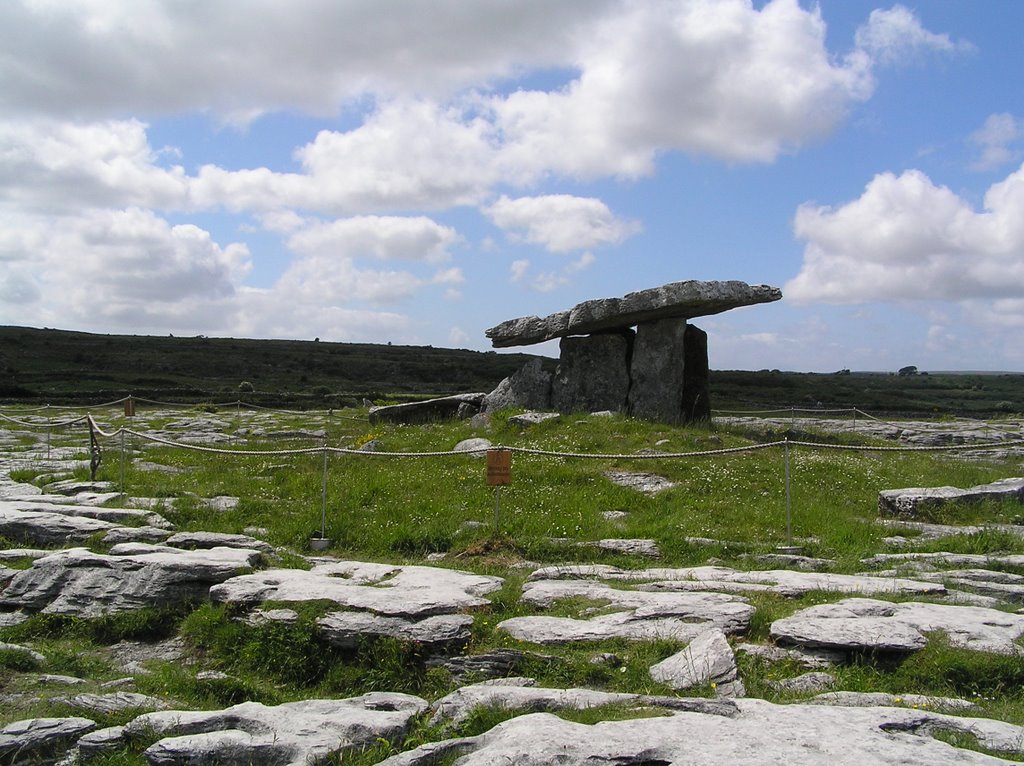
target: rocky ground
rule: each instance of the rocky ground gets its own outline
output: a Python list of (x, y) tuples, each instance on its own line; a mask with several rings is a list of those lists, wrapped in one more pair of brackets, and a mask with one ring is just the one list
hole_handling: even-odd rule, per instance
[[(380, 750), (384, 764), (719, 764), (805, 763), (980, 764), (1024, 759), (1024, 726), (979, 716), (971, 699), (855, 692), (838, 688), (831, 670), (857, 656), (897, 661), (923, 649), (938, 631), (956, 648), (1024, 660), (1024, 555), (926, 553), (900, 548), (898, 534), (855, 574), (830, 573), (830, 561), (787, 552), (743, 570), (717, 565), (628, 569), (603, 564), (519, 565), (528, 572), (519, 600), (521, 613), (496, 626), (524, 648), (469, 652), (475, 616), (504, 586), (505, 577), (460, 570), (455, 562), (396, 564), (305, 555), (305, 568), (296, 568), (297, 552), (274, 550), (255, 529), (241, 535), (178, 530), (160, 511), (160, 501), (120, 497), (113, 486), (65, 478), (81, 450), (26, 443), (26, 433), (9, 427), (0, 437), (0, 536), (12, 544), (0, 550), (0, 626), (8, 628), (39, 614), (89, 619), (140, 609), (209, 602), (230, 605), (238, 620), (254, 625), (296, 622), (305, 608), (316, 607), (315, 629), (326, 643), (345, 650), (370, 635), (414, 642), (433, 664), (465, 683), (434, 701), (386, 690), (343, 699), (308, 699), (272, 706), (247, 701), (218, 710), (183, 710), (176, 700), (136, 692), (136, 680), (154, 660), (188, 663), (185, 647), (175, 637), (158, 643), (120, 642), (108, 650), (125, 675), (99, 685), (89, 679), (48, 673), (45, 646), (0, 642), (0, 656), (25, 658), (0, 691), (0, 702), (8, 711), (56, 701), (79, 712), (74, 717), (17, 719), (0, 729), (0, 764), (98, 762), (143, 737), (150, 743), (142, 755), (150, 763), (297, 764), (362, 757), (383, 741), (398, 741), (419, 720), (452, 731), (482, 706), (522, 713), (477, 735), (433, 740), (394, 755)], [(539, 686), (520, 671), (558, 647), (582, 643), (668, 641), (684, 648), (649, 667), (650, 677), (674, 693), (653, 695)], [(912, 444), (947, 444), (963, 438), (981, 442), (1021, 438), (1020, 423), (984, 429), (929, 424), (877, 425), (861, 421), (855, 427)], [(748, 696), (738, 655), (801, 665), (803, 672), (784, 681), (794, 700), (785, 705)], [(915, 504), (941, 501), (926, 491), (882, 500), (902, 510), (879, 521), (922, 540), (976, 534), (980, 529), (914, 521)], [(758, 613), (749, 596), (762, 592), (789, 600), (811, 593), (842, 594), (771, 622), (767, 642), (745, 640)], [(174, 439), (206, 444), (228, 442), (214, 417), (175, 424)], [(587, 724), (566, 720), (554, 713), (609, 706), (636, 710), (636, 716)], [(654, 540), (602, 540), (597, 545), (656, 559)], [(10, 477), (28, 463), (58, 477), (42, 488)], [(662, 490), (656, 474), (613, 476), (638, 491)], [(100, 727), (95, 719), (114, 710), (138, 712), (124, 726)], [(566, 600), (597, 605), (574, 616), (552, 615), (549, 608)], [(1017, 479), (997, 487), (1010, 498), (1024, 496), (1024, 481)], [(237, 499), (218, 497), (203, 502), (230, 506)], [(615, 663), (615, 654), (601, 653), (593, 661)], [(787, 417), (779, 428), (801, 427)]]

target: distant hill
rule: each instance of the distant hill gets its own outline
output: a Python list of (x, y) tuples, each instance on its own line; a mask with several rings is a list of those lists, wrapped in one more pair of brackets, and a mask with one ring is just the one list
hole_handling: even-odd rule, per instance
[[(110, 335), (18, 327), (0, 327), (0, 402), (97, 403), (131, 394), (143, 398), (182, 402), (243, 400), (254, 403), (317, 407), (354, 405), (364, 399), (407, 399), (461, 392), (488, 391), (535, 356), (429, 347), (286, 340)], [(711, 371), (712, 404), (715, 410), (748, 410), (798, 407), (816, 409), (859, 407), (870, 414), (920, 416), (954, 415), (989, 416), (1024, 412), (1024, 375), (1007, 373), (935, 373), (907, 375), (862, 372), (826, 374), (766, 371)], [(554, 369), (556, 361), (544, 357), (545, 366)]]
[(0, 398), (9, 401), (44, 400), (97, 402), (126, 395), (165, 400), (234, 399), (242, 389), (256, 391), (245, 395), (245, 400), (342, 405), (349, 399), (375, 399), (391, 395), (487, 391), (535, 356), (414, 346), (286, 340), (260, 340), (232, 338), (110, 335), (8, 326), (0, 328)]

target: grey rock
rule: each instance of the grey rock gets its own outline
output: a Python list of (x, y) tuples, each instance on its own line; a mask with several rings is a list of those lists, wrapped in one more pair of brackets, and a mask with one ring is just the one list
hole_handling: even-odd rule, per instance
[(47, 658), (42, 654), (28, 647), (18, 644), (4, 642), (0, 642), (0, 652), (24, 654), (37, 664), (44, 664)]
[(770, 663), (788, 661), (792, 661), (809, 668), (826, 668), (843, 664), (848, 660), (845, 652), (821, 648), (803, 647), (781, 647), (771, 644), (760, 644), (742, 643), (736, 646), (736, 651), (744, 653)]
[(26, 559), (37, 559), (51, 554), (52, 550), (48, 550), (33, 548), (14, 548), (10, 549), (0, 550), (0, 562), (21, 560)]
[(525, 428), (548, 421), (560, 418), (560, 413), (554, 412), (528, 412), (508, 417), (508, 423), (517, 427)]
[(317, 565), (312, 570), (272, 569), (232, 578), (210, 590), (210, 597), (217, 602), (254, 606), (265, 600), (296, 602), (315, 600), (330, 600), (347, 608), (394, 616), (422, 618), (438, 614), (451, 614), (489, 604), (485, 596), (501, 587), (502, 579), (442, 568), (339, 561)]
[(484, 332), (496, 348), (538, 343), (555, 338), (633, 327), (640, 323), (669, 318), (689, 318), (715, 314), (737, 307), (780, 300), (781, 290), (763, 285), (749, 285), (740, 281), (704, 282), (691, 280), (666, 284), (660, 287), (630, 293), (621, 298), (596, 299), (581, 303), (569, 310), (556, 313), (542, 319), (532, 316), (506, 321)]
[(356, 648), (362, 636), (388, 637), (417, 643), (427, 653), (449, 652), (466, 644), (471, 637), (472, 617), (464, 614), (444, 614), (415, 619), (351, 611), (342, 611), (328, 614), (316, 620), (317, 628), (328, 642), (342, 648)]
[(452, 451), (459, 452), (466, 452), (475, 457), (481, 458), (485, 457), (486, 451), (493, 446), (489, 440), (484, 438), (476, 437), (462, 440), (453, 447)]
[(536, 713), (512, 719), (478, 736), (428, 744), (382, 761), (380, 766), (426, 766), (442, 758), (458, 756), (459, 766), (486, 766), (511, 762), (520, 766), (585, 766), (601, 763), (629, 766), (700, 763), (709, 766), (760, 766), (765, 763), (903, 766), (957, 766), (998, 763), (992, 756), (956, 747), (930, 736), (942, 730), (974, 735), (984, 748), (1018, 755), (1024, 735), (1023, 727), (983, 718), (966, 718), (928, 711), (891, 707), (854, 708), (803, 704), (776, 705), (759, 699), (733, 700), (737, 713), (731, 716), (682, 711), (667, 717), (604, 722), (588, 725), (567, 721), (548, 713)]
[(614, 588), (594, 581), (531, 581), (524, 586), (522, 601), (533, 606), (547, 607), (562, 599), (575, 597), (606, 602), (609, 608), (624, 610), (587, 619), (578, 619), (544, 616), (515, 617), (501, 622), (497, 627), (518, 639), (540, 644), (557, 644), (580, 640), (603, 640), (611, 637), (642, 641), (660, 637), (689, 642), (711, 627), (718, 627), (728, 633), (742, 632), (748, 625), (754, 609), (743, 599), (731, 595), (711, 593), (649, 593)]
[(689, 423), (700, 423), (709, 422), (711, 418), (711, 408), (709, 384), (709, 369), (707, 333), (691, 324), (687, 324), (684, 344), (685, 360), (685, 371), (682, 401), (682, 421)]
[[(805, 673), (795, 677), (776, 681), (768, 681), (771, 687), (779, 691), (797, 694), (806, 694), (820, 692), (832, 686), (836, 681), (835, 676), (830, 673), (820, 671)], [(890, 701), (882, 704), (892, 704)]]
[(464, 655), (443, 659), (436, 659), (427, 664), (444, 667), (457, 681), (463, 682), (472, 679), (490, 679), (507, 677), (527, 664), (536, 664), (553, 665), (564, 661), (557, 656), (504, 648), (498, 648), (489, 652), (473, 655)]
[(358, 447), (357, 450), (361, 452), (376, 452), (383, 451), (383, 441), (376, 439), (371, 439)]
[(542, 360), (537, 358), (528, 362), (519, 370), (499, 383), (497, 387), (484, 398), (482, 408), (483, 412), (493, 412), (507, 408), (524, 409), (538, 409), (545, 410), (551, 408), (551, 396), (552, 374), (542, 369)]
[(819, 694), (805, 704), (830, 705), (853, 707), (902, 706), (942, 712), (955, 712), (976, 710), (978, 706), (973, 702), (957, 698), (938, 697), (916, 694), (895, 694), (876, 692), (833, 691)]
[(645, 494), (653, 495), (676, 486), (676, 483), (664, 477), (652, 473), (623, 470), (609, 470), (604, 472), (605, 477), (609, 479), (614, 484), (636, 490)]
[(560, 343), (560, 360), (552, 380), (551, 406), (554, 410), (565, 413), (611, 410), (616, 412), (625, 411), (630, 383), (628, 362), (632, 340), (632, 331), (625, 333), (616, 333), (563, 338)]
[(635, 417), (673, 424), (683, 422), (682, 406), (685, 370), (685, 336), (687, 323), (685, 318), (669, 318), (657, 321), (640, 323), (637, 328), (629, 371), (631, 382), (628, 395), (628, 412)]
[(85, 542), (98, 533), (105, 533), (120, 525), (114, 523), (92, 518), (68, 515), (44, 511), (22, 510), (3, 507), (6, 501), (0, 501), (0, 535), (10, 540), (35, 545), (57, 546), (73, 542)]
[(224, 512), (234, 510), (240, 504), (240, 498), (232, 496), (217, 496), (210, 498), (204, 498), (200, 499), (200, 504), (217, 512)]
[(129, 710), (161, 710), (169, 707), (165, 701), (148, 695), (132, 692), (119, 691), (107, 694), (79, 694), (69, 698), (54, 698), (53, 701), (66, 704), (71, 707), (78, 708), (93, 714), (108, 715)]
[(86, 684), (86, 680), (77, 677), (57, 674), (41, 674), (35, 679), (36, 683), (43, 685), (78, 686)]
[(913, 563), (917, 564), (924, 563), (957, 567), (987, 567), (993, 565), (1011, 567), (1024, 568), (1024, 554), (965, 554), (940, 551), (941, 552), (911, 552), (887, 554), (879, 554), (861, 560), (861, 563), (870, 566)]
[(634, 705), (638, 707), (662, 707), (667, 709), (697, 711), (714, 716), (727, 716), (736, 714), (736, 708), (728, 701), (672, 697), (606, 692), (583, 688), (557, 689), (498, 683), (481, 683), (463, 687), (437, 701), (432, 705), (434, 722), (445, 721), (454, 726), (461, 725), (477, 707), (485, 706), (520, 712), (550, 711), (571, 709), (581, 710), (613, 704)]
[(0, 595), (0, 608), (89, 617), (149, 607), (172, 606), (205, 599), (211, 585), (235, 576), (240, 568), (248, 568), (256, 565), (260, 554), (252, 550), (222, 548), (192, 551), (136, 544), (142, 551), (132, 555), (102, 555), (80, 548), (59, 551), (35, 561), (30, 569), (19, 571)]
[(1011, 655), (1024, 655), (1024, 649), (1015, 642), (1024, 632), (1024, 615), (1016, 615), (989, 608), (910, 602), (895, 603), (869, 599), (852, 598), (830, 604), (820, 604), (798, 612), (790, 617), (775, 621), (771, 627), (771, 635), (779, 643), (822, 647), (851, 651), (868, 651), (906, 653), (922, 649), (927, 643), (926, 633), (942, 630), (952, 645), (980, 651)]
[(112, 529), (104, 535), (103, 542), (108, 545), (117, 545), (131, 542), (160, 543), (166, 541), (172, 534), (171, 530), (146, 525), (139, 527), (120, 527)]
[(469, 393), (437, 398), (421, 401), (371, 408), (369, 414), (369, 424), (384, 422), (413, 424), (456, 418), (461, 404), (470, 404), (479, 409), (484, 399), (485, 393)]
[(77, 744), (80, 762), (87, 763), (103, 755), (119, 750), (125, 746), (124, 731), (125, 726), (115, 726), (93, 731), (78, 739)]
[[(148, 662), (181, 662), (185, 656), (185, 647), (183, 641), (176, 636), (159, 642), (145, 642), (123, 641), (110, 647), (110, 655), (113, 662), (120, 666), (121, 670), (128, 673), (148, 673), (146, 666)], [(124, 684), (124, 679), (120, 679), (118, 688)], [(135, 679), (127, 679), (133, 683)]]
[(489, 430), (491, 427), (491, 414), (487, 411), (478, 413), (470, 418), (470, 424), (473, 429), (480, 430)]
[(66, 718), (39, 718), (16, 721), (0, 729), (0, 762), (8, 766), (43, 766), (53, 763), (67, 752), (78, 738), (95, 728), (96, 724), (92, 720), (78, 717)]
[(963, 490), (954, 487), (920, 488), (885, 490), (879, 493), (879, 512), (883, 515), (913, 517), (921, 513), (923, 509), (933, 509), (949, 503), (975, 503), (987, 500), (1007, 500), (1024, 502), (1024, 478), (1009, 478)]
[(207, 550), (221, 547), (254, 550), (267, 554), (275, 553), (271, 545), (248, 535), (204, 532), (199, 532), (178, 532), (166, 539), (165, 545), (176, 548), (191, 550)]
[(595, 541), (585, 541), (575, 544), (579, 547), (595, 548), (610, 553), (641, 556), (649, 558), (661, 558), (661, 552), (657, 542), (653, 539), (608, 538)]
[(252, 764), (274, 764), (300, 766), (322, 761), (333, 754), (341, 755), (377, 744), (378, 740), (393, 740), (406, 732), (412, 719), (426, 708), (427, 703), (418, 697), (393, 693), (370, 693), (358, 697), (336, 700), (307, 700), (274, 706), (248, 702), (218, 711), (167, 711), (142, 715), (125, 726), (126, 738), (157, 735), (163, 737), (145, 751), (144, 756), (152, 766), (179, 764), (217, 763), (223, 766), (248, 766)]
[(734, 654), (724, 633), (717, 629), (711, 629), (697, 636), (686, 648), (651, 667), (649, 673), (656, 682), (667, 684), (677, 691), (714, 684), (719, 696), (744, 696), (745, 692), (739, 677)]
[(530, 575), (529, 580), (554, 580), (600, 578), (605, 580), (642, 583), (636, 589), (648, 591), (708, 591), (729, 592), (766, 591), (790, 597), (796, 597), (815, 590), (832, 592), (866, 594), (944, 595), (947, 589), (941, 584), (903, 578), (837, 574), (788, 570), (741, 571), (719, 566), (708, 566), (684, 568), (655, 568), (627, 570), (607, 565), (583, 565), (550, 566), (539, 569)]

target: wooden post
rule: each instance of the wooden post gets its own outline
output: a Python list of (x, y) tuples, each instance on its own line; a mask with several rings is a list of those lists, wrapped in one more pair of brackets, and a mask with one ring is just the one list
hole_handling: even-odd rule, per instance
[(486, 477), (487, 485), (495, 487), (494, 534), (498, 535), (500, 527), (500, 499), (502, 487), (511, 483), (511, 462), (512, 454), (510, 450), (493, 449), (486, 452), (487, 465), (487, 472)]

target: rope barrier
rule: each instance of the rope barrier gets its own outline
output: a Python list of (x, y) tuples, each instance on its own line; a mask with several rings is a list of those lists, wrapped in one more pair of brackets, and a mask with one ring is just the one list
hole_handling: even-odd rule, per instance
[[(486, 449), (501, 450), (545, 457), (572, 459), (613, 460), (640, 460), (685, 459), (755, 452), (787, 445), (825, 451), (886, 452), (947, 452), (997, 449), (1024, 445), (1024, 439), (991, 443), (925, 446), (840, 445), (787, 439), (759, 444), (703, 451), (635, 453), (583, 453), (514, 446), (495, 445)], [(473, 455), (487, 450), (450, 450), (403, 452), (368, 451), (326, 445), (314, 447), (283, 450), (248, 450), (213, 447), (185, 443), (122, 427), (110, 432), (104, 431), (89, 414), (87, 418), (95, 433), (105, 438), (114, 438), (122, 433), (165, 446), (213, 454), (245, 456), (282, 456), (326, 453), (385, 458), (426, 458)]]
[(85, 415), (71, 420), (54, 422), (39, 422), (25, 421), (14, 418), (0, 412), (0, 419), (26, 427), (43, 428), (55, 428), (69, 426), (77, 423), (86, 421), (89, 416)]

